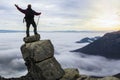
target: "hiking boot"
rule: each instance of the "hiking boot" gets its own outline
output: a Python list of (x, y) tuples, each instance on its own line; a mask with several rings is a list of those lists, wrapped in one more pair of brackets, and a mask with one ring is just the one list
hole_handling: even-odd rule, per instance
[(38, 35), (37, 31), (35, 34), (36, 35)]
[(29, 35), (25, 36), (27, 37), (31, 36)]

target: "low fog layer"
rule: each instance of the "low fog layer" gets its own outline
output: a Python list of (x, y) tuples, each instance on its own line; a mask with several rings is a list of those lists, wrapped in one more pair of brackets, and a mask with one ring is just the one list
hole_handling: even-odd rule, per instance
[[(81, 74), (93, 75), (100, 76), (106, 76), (115, 74), (120, 73), (120, 60), (113, 60), (107, 59), (103, 57), (98, 56), (94, 56), (86, 55), (82, 53), (73, 53), (68, 51), (70, 51), (84, 46), (88, 44), (80, 44), (74, 43), (77, 41), (85, 37), (103, 36), (103, 33), (67, 33), (54, 33), (56, 32), (43, 33), (42, 31), (41, 35), (42, 39), (50, 39), (52, 42), (54, 46), (55, 50), (55, 56), (58, 61), (59, 61), (63, 68), (78, 68)], [(1, 40), (0, 41), (0, 75), (4, 76), (5, 77), (18, 77), (26, 74), (27, 72), (26, 68), (24, 64), (24, 59), (23, 61), (20, 49), (21, 45), (25, 43), (22, 40), (25, 34), (23, 33), (0, 33)]]

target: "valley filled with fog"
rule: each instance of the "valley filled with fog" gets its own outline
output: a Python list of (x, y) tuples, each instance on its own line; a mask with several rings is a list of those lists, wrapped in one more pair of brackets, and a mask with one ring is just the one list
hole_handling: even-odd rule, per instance
[[(42, 41), (43, 40), (48, 39), (50, 39), (54, 46), (55, 52), (55, 58), (56, 58), (63, 68), (78, 68), (80, 72), (80, 74), (92, 75), (97, 76), (104, 76), (113, 75), (119, 73), (120, 73), (120, 60), (116, 60), (108, 59), (105, 58), (100, 56), (96, 56), (86, 55), (82, 53), (69, 52), (71, 51), (82, 47), (90, 43), (76, 43), (76, 41), (78, 41), (86, 37), (102, 36), (106, 33), (100, 32), (40, 32)], [(0, 75), (6, 77), (18, 77), (26, 74), (27, 72), (24, 62), (24, 61), (22, 58), (22, 57), (21, 53), (20, 48), (23, 43), (24, 45), (23, 38), (25, 35), (25, 33), (19, 32), (21, 33), (17, 33), (13, 32), (15, 33), (0, 33), (0, 38), (1, 36), (0, 43)]]

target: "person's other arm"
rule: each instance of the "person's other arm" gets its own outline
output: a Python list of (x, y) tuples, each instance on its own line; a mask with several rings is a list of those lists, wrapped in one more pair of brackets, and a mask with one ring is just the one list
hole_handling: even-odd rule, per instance
[(15, 3), (15, 7), (21, 12), (25, 14), (25, 11), (27, 10), (22, 9), (17, 5)]
[(34, 15), (41, 15), (41, 12), (35, 12), (34, 10)]

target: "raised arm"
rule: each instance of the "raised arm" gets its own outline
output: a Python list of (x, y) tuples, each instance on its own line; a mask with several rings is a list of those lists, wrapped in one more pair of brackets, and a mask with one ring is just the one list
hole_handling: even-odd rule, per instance
[(21, 12), (25, 14), (25, 11), (27, 10), (22, 9), (17, 5), (15, 3), (15, 7)]

